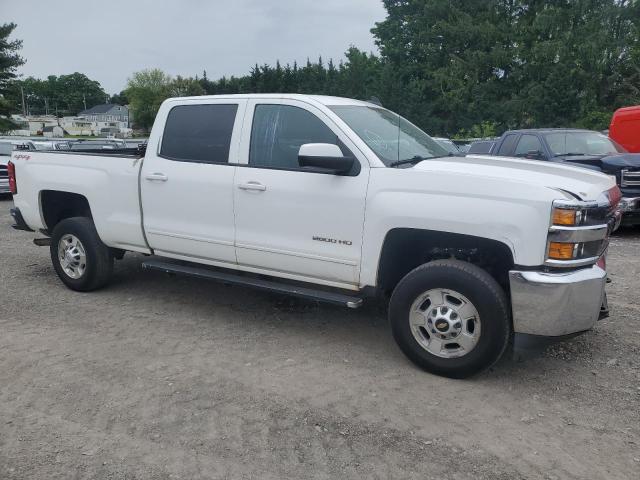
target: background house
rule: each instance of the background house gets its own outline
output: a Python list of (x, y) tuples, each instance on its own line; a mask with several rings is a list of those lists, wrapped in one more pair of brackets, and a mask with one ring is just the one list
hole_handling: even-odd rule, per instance
[(16, 114), (10, 116), (12, 121), (18, 125), (18, 129), (11, 132), (12, 135), (35, 136), (42, 135), (46, 127), (58, 126), (58, 119), (53, 115), (37, 115), (27, 116)]
[(100, 123), (117, 123), (124, 128), (129, 127), (129, 112), (127, 107), (114, 104), (102, 104), (83, 111), (78, 114), (78, 117), (84, 118), (87, 120)]
[(82, 136), (89, 136), (94, 135), (94, 127), (92, 122), (83, 118), (70, 116), (60, 118), (60, 124), (69, 135)]
[(62, 127), (57, 125), (53, 125), (55, 126), (45, 126), (42, 131), (42, 133), (44, 137), (53, 138), (63, 138), (65, 133)]
[(129, 121), (129, 111), (127, 107), (115, 104), (102, 104), (83, 111), (78, 114), (78, 120), (83, 121), (91, 122), (92, 126), (92, 135), (99, 136), (113, 136), (117, 135), (126, 136), (130, 136)]
[(17, 129), (10, 132), (11, 135), (30, 136), (60, 137), (66, 134), (74, 136), (118, 137), (126, 138), (131, 136), (132, 131), (129, 127), (130, 119), (128, 107), (114, 104), (104, 104), (95, 106), (82, 112), (76, 116), (67, 116), (59, 118), (53, 115), (26, 115), (15, 114), (10, 117), (18, 125)]

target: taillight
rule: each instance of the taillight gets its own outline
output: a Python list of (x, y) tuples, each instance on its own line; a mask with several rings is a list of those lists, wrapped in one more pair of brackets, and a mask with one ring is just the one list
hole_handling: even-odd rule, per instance
[(8, 172), (9, 184), (11, 194), (16, 195), (17, 193), (17, 187), (15, 171), (15, 165), (10, 161), (9, 160), (7, 168)]

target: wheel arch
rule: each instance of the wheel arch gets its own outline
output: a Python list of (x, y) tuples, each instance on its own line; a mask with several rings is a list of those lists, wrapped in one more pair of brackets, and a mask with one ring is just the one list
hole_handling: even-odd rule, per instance
[(452, 258), (469, 262), (486, 270), (502, 287), (507, 293), (509, 288), (508, 271), (514, 267), (514, 255), (511, 247), (505, 243), (492, 239), (463, 234), (412, 228), (394, 228), (387, 232), (381, 248), (376, 277), (376, 285), (378, 290), (384, 292), (390, 292), (405, 275), (418, 266), (433, 260)]
[(42, 222), (48, 233), (51, 233), (57, 224), (64, 219), (74, 217), (85, 217), (93, 219), (91, 208), (88, 200), (86, 196), (77, 193), (57, 190), (42, 190), (39, 194), (39, 200)]

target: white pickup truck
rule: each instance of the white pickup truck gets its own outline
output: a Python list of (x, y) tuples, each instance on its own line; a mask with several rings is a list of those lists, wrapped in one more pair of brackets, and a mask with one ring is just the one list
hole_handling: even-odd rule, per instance
[(478, 156), (454, 157), (415, 125), (378, 105), (344, 98), (281, 94), (176, 98), (165, 101), (159, 110), (144, 156), (118, 153), (14, 152), (8, 171), (13, 192), (15, 228), (43, 233), (37, 244), (48, 245), (57, 275), (72, 290), (87, 291), (105, 286), (111, 277), (114, 260), (131, 251), (155, 256), (143, 262), (144, 267), (266, 289), (356, 307), (373, 295), (389, 298), (389, 316), (394, 337), (404, 353), (425, 370), (449, 377), (467, 377), (497, 362), (514, 334), (516, 347), (533, 339), (566, 337), (590, 329), (606, 311), (604, 256), (610, 232), (616, 227), (619, 190), (611, 177), (584, 169), (527, 160)]

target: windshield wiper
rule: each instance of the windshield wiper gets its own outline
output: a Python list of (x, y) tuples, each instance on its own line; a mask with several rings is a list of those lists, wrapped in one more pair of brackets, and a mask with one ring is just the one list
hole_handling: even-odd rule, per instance
[(570, 152), (568, 153), (558, 154), (554, 155), (554, 157), (567, 156), (585, 156), (588, 154), (575, 152)]
[(389, 164), (389, 167), (394, 167), (406, 164), (410, 164), (417, 163), (424, 160), (428, 160), (441, 158), (454, 156), (451, 152), (450, 154), (445, 155), (426, 157), (416, 155), (416, 156), (410, 158), (398, 160), (393, 162)]

